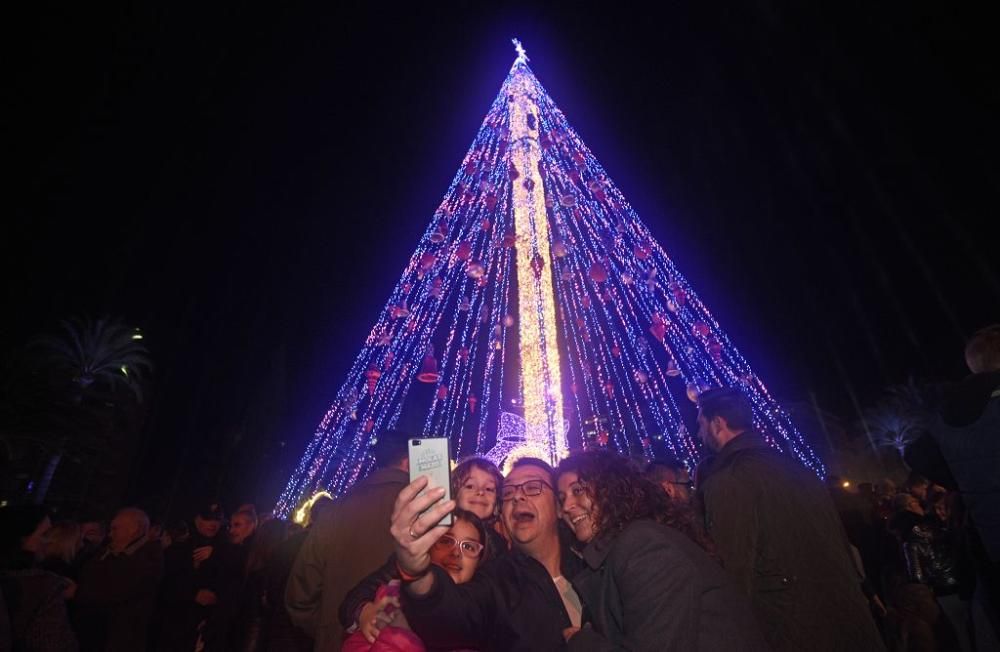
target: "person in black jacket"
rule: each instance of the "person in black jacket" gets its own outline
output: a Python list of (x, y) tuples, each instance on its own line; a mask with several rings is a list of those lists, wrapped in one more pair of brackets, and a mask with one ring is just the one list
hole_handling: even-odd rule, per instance
[(749, 598), (768, 645), (777, 650), (799, 651), (884, 650), (884, 645), (872, 619), (846, 535), (831, 499), (818, 477), (794, 458), (773, 448), (753, 429), (754, 415), (748, 399), (736, 388), (716, 388), (699, 395), (699, 438), (717, 455), (701, 462), (696, 473), (700, 503), (704, 509), (706, 526), (726, 570)]
[(658, 486), (643, 478), (629, 461), (607, 450), (578, 452), (563, 460), (556, 470), (557, 487), (563, 518), (582, 546), (585, 569), (573, 579), (593, 625), (570, 633), (569, 650), (625, 649), (632, 650), (767, 650), (747, 598), (741, 594), (720, 566), (680, 531), (664, 523), (670, 500)]
[(430, 565), (430, 550), (447, 530), (435, 525), (456, 506), (453, 500), (430, 507), (445, 495), (442, 488), (418, 495), (427, 485), (426, 477), (418, 478), (400, 492), (394, 507), (391, 528), (400, 575), (404, 581), (402, 607), (409, 624), (430, 650), (478, 649), (484, 651), (554, 651), (566, 649), (563, 631), (581, 625), (582, 607), (570, 580), (580, 569), (580, 560), (560, 545), (558, 508), (549, 465), (532, 457), (518, 460), (505, 480), (502, 492), (502, 518), (512, 541), (513, 550), (483, 565), (469, 582), (457, 586), (443, 569)]
[(233, 555), (223, 527), (224, 515), (221, 507), (214, 502), (201, 510), (194, 518), (194, 531), (185, 542), (169, 546), (164, 553), (164, 575), (160, 595), (160, 613), (162, 620), (158, 638), (159, 649), (165, 652), (181, 651), (189, 652), (200, 638), (204, 641), (206, 650), (223, 649), (225, 632), (219, 632), (213, 619), (217, 605), (239, 588), (240, 570), (233, 562)]

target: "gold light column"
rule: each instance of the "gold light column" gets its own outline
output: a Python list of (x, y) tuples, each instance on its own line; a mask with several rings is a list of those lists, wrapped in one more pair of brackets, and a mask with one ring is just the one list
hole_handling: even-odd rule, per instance
[(512, 198), (516, 239), (516, 257), (522, 393), (528, 443), (516, 452), (536, 456), (554, 463), (568, 453), (563, 411), (560, 364), (556, 333), (556, 314), (553, 283), (553, 272), (543, 180), (539, 177), (538, 164), (541, 158), (539, 135), (540, 124), (530, 71), (525, 67), (515, 65), (515, 75), (510, 87), (511, 163), (521, 176), (513, 180)]

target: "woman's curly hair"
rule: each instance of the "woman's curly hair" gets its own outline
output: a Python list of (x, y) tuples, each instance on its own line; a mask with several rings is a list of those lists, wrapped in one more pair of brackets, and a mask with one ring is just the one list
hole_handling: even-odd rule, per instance
[(638, 519), (650, 519), (674, 528), (685, 534), (711, 556), (718, 560), (713, 544), (704, 529), (699, 527), (691, 509), (672, 502), (661, 487), (644, 478), (638, 467), (629, 460), (612, 452), (603, 450), (576, 452), (560, 462), (554, 474), (556, 482), (563, 473), (574, 472), (590, 498), (597, 507), (596, 529), (599, 534), (622, 531), (631, 522)]

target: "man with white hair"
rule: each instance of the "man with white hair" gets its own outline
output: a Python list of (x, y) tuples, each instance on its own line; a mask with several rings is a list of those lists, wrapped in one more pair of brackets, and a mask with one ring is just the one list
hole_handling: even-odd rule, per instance
[(77, 606), (76, 625), (82, 649), (119, 650), (138, 650), (146, 648), (148, 624), (154, 607), (159, 582), (163, 572), (163, 552), (159, 542), (148, 539), (149, 519), (145, 512), (136, 508), (126, 508), (119, 511), (111, 522), (107, 547), (81, 569), (75, 601)]

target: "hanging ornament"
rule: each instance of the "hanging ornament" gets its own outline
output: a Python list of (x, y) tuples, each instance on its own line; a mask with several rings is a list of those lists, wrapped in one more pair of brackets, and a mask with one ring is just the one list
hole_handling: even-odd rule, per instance
[(516, 168), (516, 166), (512, 163), (508, 169), (508, 176), (511, 181), (513, 181), (519, 178), (520, 174)]
[(560, 240), (556, 240), (552, 246), (552, 252), (554, 256), (558, 258), (562, 258), (566, 256), (568, 252), (567, 246), (564, 241)]
[(514, 317), (508, 313), (504, 318), (503, 323), (505, 327), (511, 327), (514, 325), (515, 321)]
[(437, 229), (433, 232), (431, 234), (429, 238), (431, 242), (435, 243), (439, 243), (445, 240), (448, 231), (447, 222), (441, 221), (438, 225)]
[(394, 358), (394, 352), (390, 350), (386, 352), (383, 363), (383, 369), (388, 369), (392, 362)]
[(573, 158), (574, 164), (581, 165), (585, 163), (585, 158), (582, 152), (578, 152), (574, 153)]
[(551, 209), (555, 206), (556, 202), (556, 201), (552, 196), (546, 195), (545, 202), (544, 201), (546, 208)]
[(523, 186), (528, 192), (532, 192), (535, 186), (534, 180), (529, 177), (523, 181)]
[(698, 385), (694, 383), (688, 383), (686, 387), (686, 393), (689, 400), (693, 403), (697, 404), (700, 391)]
[(469, 278), (476, 279), (482, 278), (485, 273), (485, 269), (482, 264), (475, 260), (471, 260), (467, 266), (467, 274)]
[(489, 309), (488, 305), (484, 303), (480, 310), (479, 318), (480, 322), (484, 324), (489, 321)]
[(646, 371), (637, 368), (634, 372), (637, 382), (641, 384), (645, 384), (648, 380), (648, 375)]
[(703, 321), (697, 321), (692, 327), (692, 331), (696, 336), (704, 338), (709, 334), (710, 330), (709, 326)]
[(722, 354), (723, 346), (718, 340), (713, 338), (707, 345), (707, 350), (711, 358), (717, 363), (722, 361)]
[(458, 310), (464, 312), (468, 312), (471, 308), (471, 303), (470, 299), (463, 297), (459, 302), (458, 306)]
[(471, 414), (476, 414), (476, 408), (478, 401), (478, 397), (474, 394), (470, 394), (468, 398), (469, 409)]
[(516, 233), (513, 231), (507, 231), (504, 236), (502, 240), (502, 246), (506, 248), (512, 248), (516, 246)]
[(607, 272), (604, 264), (599, 261), (595, 261), (591, 266), (589, 270), (589, 277), (596, 283), (604, 283), (607, 279)]
[(621, 276), (621, 279), (624, 285), (631, 285), (634, 281), (633, 275), (629, 272), (623, 272)]
[(564, 269), (560, 275), (561, 279), (565, 281), (569, 281), (573, 280), (573, 276), (572, 271), (568, 269)]
[(496, 194), (491, 192), (486, 195), (484, 201), (485, 205), (488, 210), (492, 210), (497, 206), (498, 200)]
[(583, 308), (588, 309), (591, 307), (591, 300), (589, 296), (588, 295), (584, 295), (581, 300), (581, 304)]
[(658, 313), (653, 315), (652, 320), (652, 324), (649, 329), (650, 332), (658, 341), (663, 342), (666, 332), (666, 325), (661, 316)]
[(604, 389), (605, 393), (609, 399), (614, 399), (614, 391), (615, 387), (613, 382), (608, 381), (604, 383)]
[(382, 373), (377, 367), (371, 366), (365, 373), (368, 392), (369, 396), (373, 395), (379, 378), (381, 377)]
[(418, 265), (418, 278), (422, 278), (426, 273), (434, 267), (437, 259), (434, 253), (427, 252), (420, 257)]
[(467, 361), (470, 352), (468, 348), (463, 346), (459, 349), (457, 354), (460, 361), (464, 362)]
[(466, 164), (464, 168), (465, 175), (473, 176), (476, 170), (476, 165), (474, 160), (469, 160)]
[(531, 266), (536, 278), (541, 276), (541, 274), (544, 268), (544, 260), (537, 252), (531, 261)]
[(568, 174), (569, 178), (575, 183), (580, 181), (581, 175), (580, 171), (576, 169), (571, 169)]
[(609, 434), (606, 430), (602, 430), (597, 433), (596, 438), (597, 443), (602, 447), (607, 446), (609, 439)]
[(482, 231), (487, 232), (489, 231), (492, 225), (490, 219), (485, 218), (480, 222), (480, 227)]
[(675, 360), (671, 358), (667, 363), (666, 374), (669, 377), (675, 377), (681, 375), (681, 371), (679, 369)]
[(456, 258), (461, 261), (466, 261), (470, 259), (472, 251), (472, 243), (466, 240), (461, 242), (458, 246), (456, 250)]
[(596, 192), (603, 189), (603, 185), (601, 181), (595, 178), (590, 181), (587, 185), (588, 189), (592, 192)]
[(388, 346), (391, 342), (391, 336), (388, 334), (383, 334), (380, 338), (378, 342), (378, 346)]
[(432, 287), (430, 291), (431, 296), (436, 299), (441, 299), (443, 290), (443, 279), (440, 277), (436, 277), (432, 283)]
[(668, 284), (668, 288), (671, 292), (677, 304), (681, 306), (685, 304), (687, 297), (687, 293), (678, 282), (674, 281)]
[(611, 354), (615, 357), (617, 358), (621, 356), (621, 351), (620, 347), (616, 344), (612, 346), (611, 350)]
[(405, 317), (410, 314), (406, 304), (405, 298), (401, 303), (392, 307), (391, 311), (391, 315), (392, 319), (397, 319)]
[(678, 307), (676, 303), (669, 299), (666, 302), (666, 306), (668, 310), (672, 313), (676, 313), (678, 311)]
[(642, 355), (648, 352), (649, 346), (648, 340), (644, 336), (640, 336), (636, 338), (636, 347), (639, 354)]
[(438, 400), (444, 400), (447, 398), (448, 390), (447, 386), (442, 384), (438, 388), (437, 392), (437, 396)]
[(369, 418), (364, 425), (364, 433), (371, 433), (374, 428), (375, 423), (373, 419)]
[(440, 378), (440, 374), (438, 371), (438, 364), (433, 351), (433, 347), (429, 346), (421, 367), (420, 372), (417, 376), (418, 381), (425, 383), (436, 383)]
[(561, 205), (565, 207), (571, 207), (575, 206), (576, 202), (576, 197), (573, 195), (568, 193), (561, 196), (559, 200)]
[(640, 260), (646, 260), (651, 255), (652, 251), (651, 245), (647, 241), (636, 245), (633, 250), (635, 256)]

